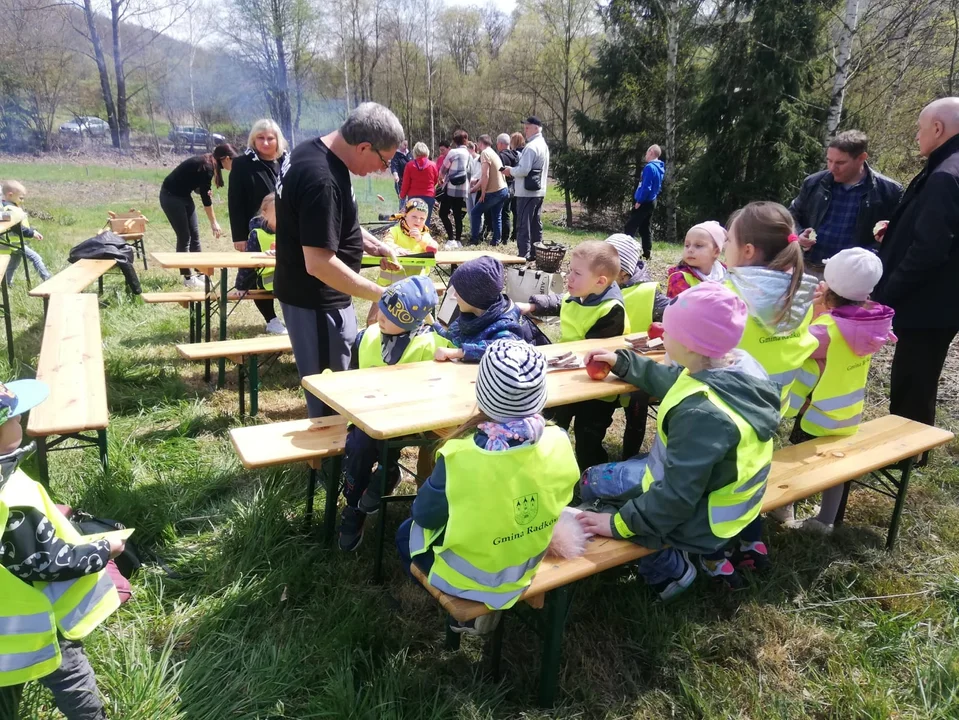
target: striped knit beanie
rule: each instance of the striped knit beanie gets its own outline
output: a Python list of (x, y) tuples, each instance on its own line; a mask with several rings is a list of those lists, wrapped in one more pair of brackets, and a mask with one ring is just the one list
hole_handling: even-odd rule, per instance
[(479, 364), (476, 386), (477, 402), (480, 410), (493, 421), (504, 422), (519, 418), (524, 418), (541, 412), (545, 406), (547, 396), (546, 381), (546, 362), (544, 356), (532, 346), (515, 340), (503, 339), (494, 342), (488, 347)]
[(631, 276), (635, 273), (640, 257), (640, 249), (636, 242), (631, 236), (621, 233), (617, 233), (608, 237), (605, 242), (613, 246), (617, 251), (619, 255), (621, 271), (626, 273)]

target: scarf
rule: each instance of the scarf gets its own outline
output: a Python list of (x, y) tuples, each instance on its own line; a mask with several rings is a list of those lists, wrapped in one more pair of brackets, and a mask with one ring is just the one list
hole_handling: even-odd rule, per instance
[(517, 440), (524, 444), (533, 444), (540, 439), (545, 429), (546, 422), (542, 414), (536, 414), (529, 417), (512, 420), (506, 423), (501, 423), (492, 421), (479, 424), (478, 429), (489, 437), (484, 449), (494, 452), (510, 449), (510, 440)]

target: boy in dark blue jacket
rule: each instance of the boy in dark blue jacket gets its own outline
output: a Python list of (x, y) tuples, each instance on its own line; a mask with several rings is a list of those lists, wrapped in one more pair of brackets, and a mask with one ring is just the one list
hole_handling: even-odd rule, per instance
[(634, 237), (638, 234), (642, 243), (644, 259), (649, 261), (651, 254), (651, 240), (650, 223), (657, 199), (660, 193), (665, 172), (664, 163), (660, 160), (661, 150), (658, 145), (652, 145), (647, 151), (645, 157), (646, 164), (643, 169), (641, 180), (634, 194), (634, 205), (625, 228), (625, 233)]

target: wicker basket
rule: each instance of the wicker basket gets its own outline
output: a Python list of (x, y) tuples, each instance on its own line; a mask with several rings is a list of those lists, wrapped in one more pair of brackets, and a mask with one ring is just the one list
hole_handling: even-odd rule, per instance
[(568, 249), (568, 246), (550, 241), (533, 244), (535, 261), (537, 270), (550, 273), (558, 272)]

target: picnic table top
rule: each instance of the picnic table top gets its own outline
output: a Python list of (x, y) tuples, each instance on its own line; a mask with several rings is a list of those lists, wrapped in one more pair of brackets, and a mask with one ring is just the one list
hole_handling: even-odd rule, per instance
[[(169, 269), (192, 268), (204, 269), (211, 268), (254, 268), (275, 267), (276, 257), (262, 252), (213, 251), (195, 253), (173, 252), (156, 252), (150, 254), (157, 265)], [(435, 260), (437, 265), (459, 265), (476, 258), (484, 256), (494, 257), (504, 264), (520, 264), (526, 262), (524, 258), (491, 251), (441, 251), (436, 253)]]
[(26, 212), (17, 207), (6, 207), (2, 209), (2, 212), (11, 214), (11, 219), (8, 221), (0, 222), (0, 234), (6, 233), (22, 221), (26, 216)]
[[(307, 376), (302, 379), (302, 386), (375, 439), (388, 439), (416, 433), (458, 426), (474, 415), (476, 405), (475, 387), (478, 365), (459, 362), (426, 362)], [(547, 407), (558, 406), (635, 391), (636, 387), (611, 375), (601, 382), (590, 379), (584, 368), (552, 371), (548, 375)], [(593, 349), (618, 349), (628, 347), (622, 335), (614, 338), (589, 340), (538, 347), (547, 358), (571, 351), (580, 356)], [(663, 354), (650, 356), (661, 361)]]
[(107, 428), (108, 412), (99, 312), (98, 297), (93, 294), (58, 294), (51, 297), (46, 317), (36, 377), (50, 387), (50, 396), (31, 411), (26, 432), (33, 437)]

